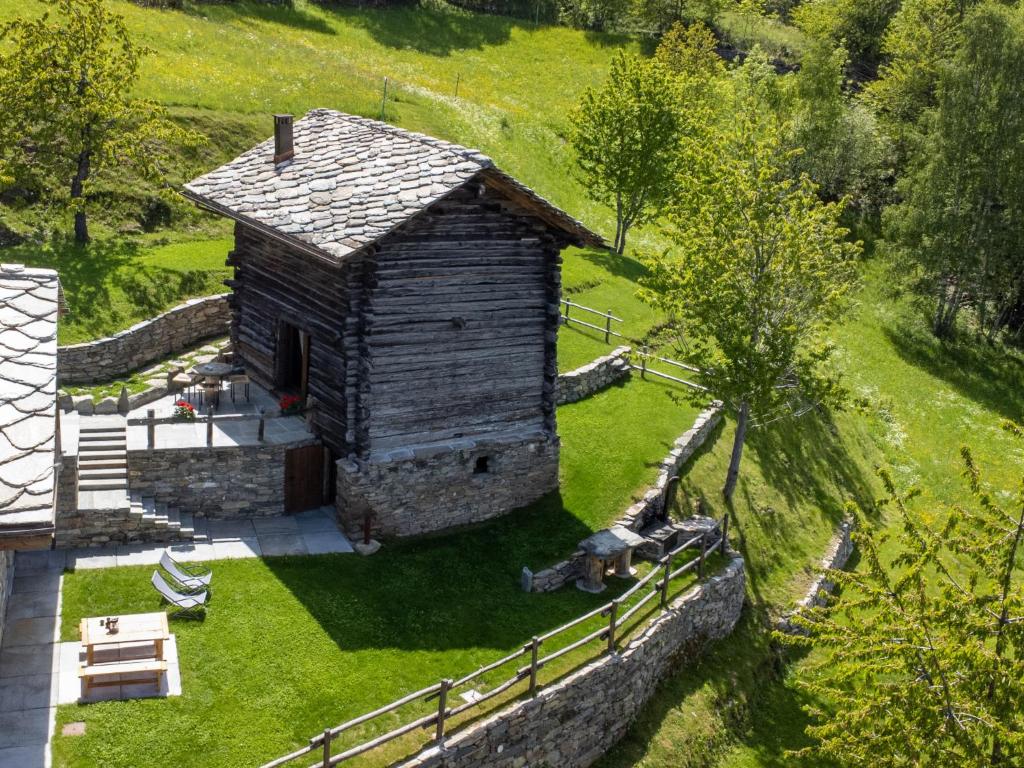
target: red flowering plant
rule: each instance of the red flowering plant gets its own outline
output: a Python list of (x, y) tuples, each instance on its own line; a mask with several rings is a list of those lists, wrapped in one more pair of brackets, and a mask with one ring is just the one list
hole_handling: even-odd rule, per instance
[(296, 395), (286, 394), (279, 399), (279, 407), (282, 414), (292, 414), (299, 413), (302, 409), (302, 399)]
[(193, 421), (196, 417), (195, 409), (192, 404), (185, 400), (179, 400), (175, 403), (174, 414), (174, 418), (185, 421)]

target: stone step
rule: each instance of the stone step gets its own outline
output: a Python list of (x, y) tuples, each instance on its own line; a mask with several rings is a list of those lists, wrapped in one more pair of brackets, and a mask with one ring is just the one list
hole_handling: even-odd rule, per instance
[(80, 426), (79, 431), (80, 435), (89, 435), (99, 433), (126, 433), (126, 426), (122, 425), (108, 425), (110, 424), (102, 426)]
[(124, 453), (126, 450), (126, 442), (124, 438), (117, 440), (107, 439), (100, 441), (96, 441), (80, 443), (79, 448), (80, 455), (92, 452), (117, 451)]
[(117, 440), (124, 441), (127, 433), (123, 430), (117, 431), (104, 430), (90, 433), (81, 433), (79, 436), (79, 443), (90, 443), (100, 441)]
[(79, 466), (79, 471), (80, 477), (89, 475), (90, 473), (101, 470), (120, 470), (127, 473), (127, 464), (123, 457), (119, 459), (115, 458), (88, 460), (90, 461), (81, 460)]
[(126, 461), (125, 452), (113, 450), (96, 450), (84, 452), (80, 456), (80, 464), (84, 462), (92, 462), (114, 460), (123, 462)]
[(79, 492), (88, 491), (115, 490), (126, 490), (127, 486), (126, 478), (114, 479), (79, 479)]
[(79, 475), (79, 480), (88, 479), (99, 479), (120, 477), (121, 478), (127, 478), (127, 468), (126, 464), (122, 462), (120, 466), (116, 465), (112, 466), (100, 466), (90, 463), (85, 466), (80, 466)]

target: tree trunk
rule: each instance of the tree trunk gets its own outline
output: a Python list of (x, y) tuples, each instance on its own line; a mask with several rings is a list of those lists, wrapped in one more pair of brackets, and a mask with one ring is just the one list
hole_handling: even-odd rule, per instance
[[(72, 200), (81, 200), (83, 193), (83, 184), (89, 175), (90, 165), (90, 155), (87, 149), (79, 153), (76, 174), (72, 180), (70, 193)], [(74, 221), (75, 241), (83, 244), (89, 241), (87, 221), (84, 209), (80, 208), (75, 212)]]
[(625, 241), (625, 225), (621, 195), (617, 193), (616, 198), (616, 227), (615, 240), (613, 246), (613, 250), (618, 254), (622, 254), (624, 249)]
[(723, 495), (727, 503), (731, 503), (733, 494), (738, 480), (740, 466), (749, 419), (749, 405), (745, 400), (741, 405), (738, 413), (736, 429), (730, 462), (723, 491)]

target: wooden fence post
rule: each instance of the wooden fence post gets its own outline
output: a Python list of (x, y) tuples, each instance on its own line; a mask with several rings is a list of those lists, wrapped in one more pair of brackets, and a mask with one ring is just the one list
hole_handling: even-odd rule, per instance
[(207, 447), (212, 447), (213, 443), (213, 432), (214, 408), (212, 405), (208, 407), (206, 427), (206, 441)]
[(261, 406), (258, 410), (259, 415), (258, 432), (258, 442), (264, 442), (265, 426), (265, 408)]
[(665, 567), (661, 587), (661, 606), (663, 610), (667, 608), (668, 604), (669, 584), (672, 567), (672, 557), (668, 554), (665, 559)]
[(721, 539), (721, 544), (719, 550), (724, 556), (728, 545), (727, 538), (728, 534), (729, 516), (727, 511), (723, 516), (723, 519), (720, 531)]
[(642, 350), (641, 355), (641, 378), (644, 379), (646, 375), (647, 361), (646, 355)]
[(537, 636), (533, 636), (531, 643), (531, 653), (530, 680), (529, 691), (531, 696), (536, 696), (537, 680), (537, 665), (539, 653), (540, 640)]
[(439, 694), (438, 714), (436, 728), (436, 742), (440, 745), (443, 743), (445, 730), (445, 722), (447, 707), (447, 696), (448, 692), (452, 686), (453, 681), (450, 679), (442, 679)]
[(322, 764), (323, 768), (330, 768), (331, 751), (332, 733), (330, 728), (325, 728), (323, 736), (323, 741)]
[(564, 323), (568, 326), (570, 319), (570, 313), (571, 305), (567, 300), (563, 300), (566, 306), (564, 318)]
[(615, 639), (617, 624), (617, 616), (619, 604), (619, 599), (616, 599), (611, 602), (609, 613), (609, 619), (608, 640), (607, 649), (609, 653), (615, 653)]
[(707, 546), (707, 537), (706, 532), (701, 535), (700, 544), (701, 550), (698, 563), (698, 578), (702, 579), (704, 575), (704, 563)]
[(155, 409), (147, 409), (147, 444), (149, 449), (155, 449)]
[(611, 309), (609, 309), (606, 316), (605, 331), (605, 343), (609, 345), (610, 341), (611, 328), (612, 316)]

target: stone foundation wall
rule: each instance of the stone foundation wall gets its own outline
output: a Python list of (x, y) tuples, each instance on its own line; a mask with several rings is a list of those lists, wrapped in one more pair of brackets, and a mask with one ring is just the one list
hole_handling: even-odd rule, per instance
[(228, 293), (209, 297), (193, 299), (151, 319), (139, 323), (113, 336), (91, 342), (59, 347), (58, 352), (58, 379), (61, 384), (85, 384), (118, 378), (162, 358), (190, 347), (201, 340), (227, 334), (231, 314), (227, 301)]
[(557, 381), (557, 404), (561, 405), (578, 401), (628, 377), (631, 371), (628, 360), (631, 347), (623, 346), (614, 350), (611, 354), (598, 358), (590, 363), (574, 370), (559, 375)]
[(854, 549), (852, 534), (854, 525), (852, 520), (844, 520), (830, 542), (820, 563), (818, 574), (809, 587), (804, 597), (797, 604), (794, 610), (781, 617), (776, 625), (777, 629), (788, 634), (801, 634), (806, 631), (792, 622), (792, 617), (805, 610), (823, 606), (827, 600), (826, 596), (832, 593), (836, 585), (829, 577), (828, 570), (840, 570), (844, 568)]
[[(665, 488), (670, 478), (678, 474), (686, 462), (703, 444), (721, 420), (722, 412), (721, 404), (716, 402), (700, 413), (691, 428), (676, 440), (673, 449), (661, 463), (655, 484), (645, 492), (642, 498), (627, 509), (622, 517), (608, 527), (621, 526), (638, 533), (663, 512), (663, 500)], [(580, 577), (585, 556), (583, 550), (577, 550), (569, 558), (524, 578), (524, 584), (528, 583), (531, 592), (545, 592), (559, 589), (565, 584)]]
[(562, 680), (541, 690), (536, 697), (515, 704), (495, 715), (452, 736), (441, 749), (431, 748), (410, 759), (393, 764), (402, 768), (522, 768), (528, 766), (549, 766), (561, 768), (585, 768), (595, 762), (624, 735), (636, 716), (652, 696), (660, 681), (681, 661), (698, 652), (704, 643), (729, 636), (739, 618), (745, 597), (744, 560), (735, 555), (722, 571), (685, 594), (618, 654), (604, 656)]
[(128, 450), (129, 490), (182, 511), (214, 518), (245, 516), (268, 516), (283, 513), (285, 454), (289, 449), (317, 443), (316, 438), (280, 445), (213, 447), (194, 447), (178, 449)]
[(13, 588), (14, 568), (14, 552), (10, 550), (0, 550), (0, 646), (2, 646), (6, 612), (11, 592)]
[(366, 512), (372, 513), (374, 532), (384, 536), (410, 536), (490, 519), (526, 505), (558, 487), (559, 440), (538, 435), (532, 438), (510, 437), (506, 439), (462, 440), (422, 449), (399, 449), (379, 460), (342, 459), (337, 464), (337, 507), (340, 518), (351, 534), (361, 532)]

